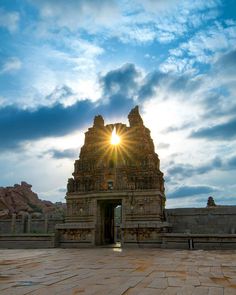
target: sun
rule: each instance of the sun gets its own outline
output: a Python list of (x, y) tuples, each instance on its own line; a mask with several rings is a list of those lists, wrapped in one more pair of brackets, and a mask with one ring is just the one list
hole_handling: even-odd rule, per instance
[(110, 143), (113, 145), (118, 145), (119, 144), (121, 140), (120, 137), (116, 132), (116, 127), (114, 127), (114, 128), (111, 135)]

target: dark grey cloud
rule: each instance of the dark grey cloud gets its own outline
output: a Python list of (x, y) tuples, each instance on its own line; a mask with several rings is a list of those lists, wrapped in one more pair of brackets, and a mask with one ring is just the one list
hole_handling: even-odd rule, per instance
[[(168, 74), (168, 75), (170, 79), (169, 89), (173, 92), (179, 92), (187, 94), (190, 94), (197, 90), (201, 85), (202, 83), (202, 78), (195, 78), (185, 74), (182, 74), (176, 75), (172, 73)], [(191, 95), (190, 98), (191, 100)]]
[(185, 122), (185, 123), (179, 126), (171, 126), (161, 132), (166, 133), (174, 132), (179, 131), (180, 131), (193, 127), (193, 124), (195, 123), (191, 122)]
[(132, 92), (138, 88), (138, 84), (136, 79), (138, 78), (140, 74), (134, 65), (135, 64), (130, 64), (128, 63), (117, 69), (109, 72), (100, 79), (105, 94), (111, 96), (118, 93), (122, 95), (126, 95), (130, 93), (128, 92), (134, 93)]
[(180, 179), (180, 180), (191, 177), (195, 175), (199, 175), (207, 173), (212, 171), (215, 170), (227, 171), (236, 169), (236, 156), (232, 156), (223, 160), (218, 157), (217, 157), (210, 161), (201, 165), (195, 166), (188, 164), (175, 164), (174, 162), (170, 163), (170, 167), (167, 171), (167, 178), (170, 182), (171, 181), (175, 179)]
[(62, 193), (66, 193), (67, 189), (65, 188), (60, 188), (59, 187), (58, 192)]
[(16, 148), (22, 141), (29, 140), (34, 140), (46, 137), (55, 136), (61, 136), (69, 133), (85, 125), (88, 120), (91, 120), (91, 114), (93, 110), (93, 106), (91, 102), (87, 100), (80, 101), (69, 107), (65, 107), (60, 104), (56, 104), (50, 107), (41, 107), (35, 110), (24, 109), (20, 109), (15, 106), (7, 106), (0, 109), (0, 149)]
[(63, 99), (67, 99), (75, 94), (72, 90), (71, 88), (66, 85), (59, 85), (61, 86), (57, 86), (50, 94), (46, 96), (46, 100), (47, 100), (52, 103), (63, 101)]
[[(211, 64), (211, 68), (208, 74), (205, 76), (207, 80), (212, 79), (213, 83), (199, 98), (200, 105), (204, 111), (201, 117), (202, 120), (208, 119), (215, 120), (220, 118), (224, 119), (227, 118), (231, 120), (235, 118), (236, 110), (235, 92), (236, 62), (236, 49), (227, 53), (221, 54), (216, 62)], [(222, 131), (220, 126), (216, 125), (210, 130), (204, 130), (210, 127), (198, 130), (202, 132), (196, 134), (196, 136), (200, 136), (204, 131), (204, 137), (208, 135), (208, 131), (211, 132), (212, 138), (216, 139), (218, 138), (223, 139), (224, 136), (218, 133)], [(228, 135), (228, 126), (230, 129), (230, 125), (226, 126), (228, 123), (225, 125), (223, 124), (222, 128), (227, 128), (226, 135), (227, 139), (231, 136), (230, 132)]]
[[(171, 96), (172, 93), (189, 94), (196, 90), (201, 86), (202, 81), (201, 77), (197, 79), (187, 75), (183, 74), (178, 74), (171, 72), (165, 73), (158, 71), (154, 71), (147, 74), (143, 81), (138, 93), (139, 100), (142, 101), (153, 97), (157, 92), (159, 87), (166, 88), (168, 96), (162, 98), (165, 99)], [(191, 95), (190, 98), (191, 100)]]
[(56, 159), (64, 159), (66, 158), (71, 159), (75, 159), (77, 155), (78, 157), (79, 152), (78, 149), (70, 149), (60, 150), (54, 149), (50, 149), (50, 150), (46, 152), (46, 154), (50, 154), (51, 156), (52, 157)]
[[(51, 94), (46, 97), (46, 100), (50, 100), (51, 106), (41, 106), (36, 109), (22, 109), (13, 105), (0, 108), (0, 150), (8, 150), (18, 148), (22, 142), (29, 140), (35, 140), (48, 137), (62, 136), (85, 127), (90, 124), (94, 115), (102, 114), (105, 118), (127, 114), (134, 105), (134, 98), (139, 98), (140, 102), (151, 97), (155, 93), (157, 85), (166, 81), (168, 88), (182, 91), (182, 87), (188, 88), (189, 83), (187, 78), (170, 74), (165, 74), (158, 72), (152, 72), (144, 78), (143, 83), (140, 83), (141, 74), (134, 64), (126, 64), (117, 69), (107, 72), (104, 76), (100, 77), (100, 85), (102, 89), (102, 96), (98, 101), (94, 103), (87, 99), (78, 101), (72, 105), (67, 107), (60, 103), (65, 101), (72, 96), (76, 99), (76, 95), (68, 86), (64, 85), (56, 88)], [(215, 126), (194, 131), (190, 136), (194, 138), (229, 139), (235, 137), (236, 124), (236, 120), (232, 120), (224, 124), (220, 124)], [(171, 126), (167, 132), (185, 129), (192, 126), (189, 122), (181, 126)]]
[(196, 195), (207, 194), (217, 191), (215, 188), (208, 186), (183, 186), (176, 189), (176, 190), (168, 194), (167, 197), (169, 199), (181, 198), (186, 197), (191, 197)]
[(235, 206), (236, 202), (236, 195), (235, 193), (231, 193), (233, 196), (230, 197), (224, 196), (223, 197), (214, 196), (214, 198), (216, 205), (225, 206)]
[[(102, 98), (100, 101), (101, 105), (97, 108), (101, 110), (101, 114), (108, 115), (111, 117), (113, 113), (120, 114), (125, 114), (129, 109), (133, 107), (134, 102), (133, 100), (137, 92), (139, 85), (137, 80), (140, 74), (134, 65), (128, 63), (119, 68), (115, 70), (110, 71), (105, 75), (100, 78), (100, 84), (102, 88)], [(104, 98), (105, 100), (104, 105), (103, 102)]]
[(156, 71), (148, 74), (145, 78), (143, 84), (140, 89), (138, 95), (138, 96), (141, 102), (142, 101), (155, 95), (158, 85), (162, 82), (165, 77), (166, 79), (166, 74)]
[(173, 166), (167, 170), (167, 176), (171, 179), (177, 176), (179, 178), (184, 178), (188, 176), (192, 176), (194, 172), (195, 171), (194, 166), (190, 165), (178, 164)]
[(236, 156), (235, 156), (231, 157), (231, 158), (227, 160), (227, 165), (229, 169), (236, 169)]
[(115, 114), (118, 115), (124, 114), (124, 112), (128, 112), (133, 106), (133, 101), (128, 101), (126, 102), (118, 99), (114, 102), (116, 107), (113, 108), (113, 101), (106, 105), (100, 105), (96, 106), (88, 100), (80, 101), (69, 107), (65, 107), (61, 104), (56, 104), (49, 107), (41, 107), (36, 110), (20, 109), (14, 106), (8, 106), (0, 109), (0, 150), (18, 149), (23, 141), (34, 140), (50, 137), (56, 137), (65, 135), (85, 127), (87, 124), (92, 123), (93, 116), (100, 114), (111, 116)]
[(228, 52), (219, 57), (219, 58), (215, 64), (214, 65), (214, 69), (219, 71), (222, 72), (223, 70), (224, 74), (231, 75), (235, 75), (236, 73), (236, 50), (234, 50), (229, 52)]
[[(128, 114), (129, 110), (134, 106), (133, 96), (138, 85), (135, 79), (140, 75), (133, 64), (127, 64), (116, 70), (108, 72), (105, 76), (101, 77), (100, 81), (103, 93), (102, 99), (94, 103), (89, 100), (80, 100), (70, 106), (66, 107), (60, 103), (53, 103), (49, 106), (42, 106), (37, 109), (20, 109), (19, 107), (11, 105), (0, 108), (0, 150), (18, 149), (21, 143), (28, 140), (35, 140), (48, 137), (53, 137), (62, 136), (85, 127), (86, 125), (91, 124), (94, 116), (100, 114), (111, 118), (115, 115), (121, 115)], [(56, 89), (52, 94), (47, 97), (48, 100), (54, 100), (55, 96), (57, 101), (66, 99), (67, 95), (69, 97), (74, 94), (70, 88), (65, 85)], [(62, 157), (63, 154), (55, 151), (53, 157)]]
[(236, 119), (234, 118), (225, 123), (218, 124), (214, 126), (210, 127), (202, 128), (198, 130), (192, 132), (190, 136), (192, 138), (204, 138), (212, 140), (233, 140), (236, 136)]
[(221, 85), (217, 87), (210, 90), (203, 98), (201, 104), (202, 102), (202, 107), (205, 111), (203, 115), (202, 116), (202, 120), (209, 119), (220, 118), (227, 118), (225, 117), (231, 118), (235, 116), (236, 112), (236, 102), (234, 98), (233, 99), (233, 95), (228, 87), (223, 85)]
[(227, 117), (229, 118), (233, 116), (235, 117), (236, 109), (235, 93), (234, 88), (236, 81), (235, 79), (236, 75), (236, 50), (234, 50), (221, 55), (220, 55), (217, 61), (211, 65), (211, 69), (207, 79), (211, 78), (216, 81), (215, 86), (209, 89), (199, 98), (202, 104), (202, 107), (206, 110), (202, 117), (203, 121), (206, 118), (216, 118), (229, 116)]
[[(226, 111), (222, 106), (224, 105), (224, 101), (227, 99), (228, 93), (225, 95), (222, 94), (222, 89), (218, 88), (212, 91), (207, 95), (205, 96), (203, 101), (202, 102), (203, 107), (207, 110), (203, 115), (203, 119), (207, 119), (217, 117), (224, 116), (226, 115)], [(227, 106), (229, 105), (228, 103)]]
[[(194, 175), (199, 175), (204, 174), (211, 171), (215, 169), (216, 167), (213, 162), (209, 164), (207, 164), (195, 167), (193, 165), (187, 164), (178, 164), (171, 167), (167, 170), (167, 174), (171, 179), (175, 178), (180, 179), (184, 179), (190, 177), (191, 177)], [(221, 163), (217, 164), (220, 165), (220, 164)]]

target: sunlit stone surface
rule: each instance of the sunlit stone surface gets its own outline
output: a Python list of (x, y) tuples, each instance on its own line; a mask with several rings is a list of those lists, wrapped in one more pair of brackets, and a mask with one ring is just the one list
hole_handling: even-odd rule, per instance
[(55, 294), (60, 295), (90, 294), (103, 295), (139, 295), (151, 294), (155, 295), (184, 294), (201, 295), (205, 294), (212, 295), (236, 295), (236, 251), (190, 251), (147, 249), (127, 249), (97, 248), (95, 249), (69, 249), (33, 250), (0, 250), (0, 295), (7, 295), (13, 294), (20, 295), (26, 294), (39, 295)]

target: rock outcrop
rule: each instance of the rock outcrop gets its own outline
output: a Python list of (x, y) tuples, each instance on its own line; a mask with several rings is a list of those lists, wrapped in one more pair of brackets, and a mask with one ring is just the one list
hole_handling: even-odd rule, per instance
[(32, 213), (38, 216), (41, 214), (54, 214), (59, 213), (60, 209), (62, 212), (63, 210), (58, 204), (54, 204), (49, 201), (40, 200), (37, 194), (32, 191), (32, 186), (22, 180), (21, 184), (16, 184), (12, 187), (0, 187), (0, 218), (4, 218), (9, 217), (14, 213), (20, 215), (28, 213)]

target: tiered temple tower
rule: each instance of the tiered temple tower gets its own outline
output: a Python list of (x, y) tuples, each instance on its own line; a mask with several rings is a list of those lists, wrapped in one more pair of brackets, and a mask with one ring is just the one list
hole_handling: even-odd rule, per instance
[(150, 243), (158, 243), (160, 233), (169, 226), (164, 220), (164, 209), (165, 199), (163, 174), (160, 170), (160, 162), (158, 156), (155, 152), (149, 129), (144, 126), (137, 106), (128, 114), (129, 127), (121, 123), (105, 125), (102, 116), (95, 116), (93, 125), (85, 134), (85, 142), (81, 149), (79, 159), (75, 161), (73, 177), (68, 180), (66, 200), (67, 204), (67, 212), (66, 223), (57, 226), (60, 236), (61, 244), (65, 246), (100, 245), (114, 243), (117, 238), (117, 228), (115, 222), (115, 208), (121, 207), (120, 226), (120, 237), (122, 245)]

